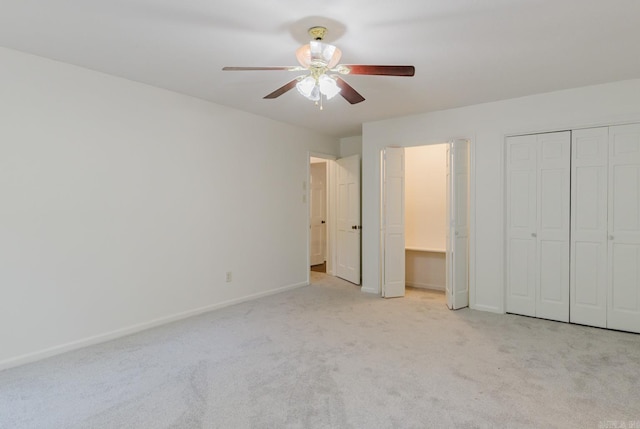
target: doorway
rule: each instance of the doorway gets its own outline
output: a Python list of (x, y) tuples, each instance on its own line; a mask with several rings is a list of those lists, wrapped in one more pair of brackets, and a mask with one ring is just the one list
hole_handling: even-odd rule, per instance
[(469, 278), (470, 142), (465, 139), (458, 139), (448, 143), (408, 148), (386, 148), (381, 153), (381, 286), (381, 295), (387, 298), (404, 296), (406, 285), (440, 290), (444, 290), (449, 308), (454, 309), (469, 306)]
[[(305, 193), (302, 201), (307, 202), (309, 224), (307, 264), (308, 281), (312, 272), (323, 270), (329, 275), (339, 277), (360, 286), (361, 268), (360, 164), (360, 155), (353, 155), (338, 159), (329, 155), (309, 153), (307, 167), (308, 177), (303, 186)], [(324, 186), (319, 185), (324, 181)]]
[(328, 169), (328, 160), (315, 157), (310, 157), (309, 176), (309, 223), (310, 227), (309, 250), (309, 262), (311, 271), (327, 273), (327, 244), (328, 240), (327, 231), (327, 222), (328, 216), (327, 209), (328, 203), (327, 199), (328, 193), (327, 187)]
[(407, 287), (411, 287), (439, 291), (444, 295), (446, 283), (447, 195), (447, 143), (405, 148), (405, 282)]

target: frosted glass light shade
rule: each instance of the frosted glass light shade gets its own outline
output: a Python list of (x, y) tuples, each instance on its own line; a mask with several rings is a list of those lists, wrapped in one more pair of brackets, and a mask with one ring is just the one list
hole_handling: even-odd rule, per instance
[(296, 88), (300, 94), (312, 101), (318, 101), (320, 96), (320, 89), (317, 84), (315, 79), (310, 75), (296, 84)]
[(327, 99), (331, 99), (341, 91), (341, 88), (337, 86), (336, 80), (324, 74), (320, 76), (318, 83), (320, 92), (325, 95)]
[(308, 44), (302, 46), (296, 50), (296, 57), (301, 66), (308, 68), (312, 66), (317, 66), (331, 68), (335, 67), (338, 63), (341, 57), (341, 51), (336, 46), (316, 41), (312, 41)]
[(296, 57), (299, 63), (302, 67), (309, 68), (310, 66), (311, 61), (310, 54), (310, 45), (308, 44), (302, 46), (296, 50)]

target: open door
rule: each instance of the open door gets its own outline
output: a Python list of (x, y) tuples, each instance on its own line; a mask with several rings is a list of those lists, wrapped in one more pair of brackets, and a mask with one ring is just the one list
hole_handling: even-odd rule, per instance
[(336, 275), (359, 286), (361, 278), (361, 227), (360, 204), (360, 155), (355, 155), (337, 160), (338, 172), (337, 231), (337, 241), (336, 254), (337, 264)]
[(405, 181), (404, 162), (404, 148), (387, 147), (382, 154), (382, 236), (381, 234), (383, 254), (382, 296), (386, 298), (401, 297), (405, 296), (405, 198), (404, 185)]
[(468, 271), (469, 261), (469, 187), (470, 149), (468, 140), (455, 140), (449, 144), (447, 159), (447, 217), (448, 221), (446, 259), (447, 270), (446, 275), (446, 288), (447, 306), (451, 309), (456, 309), (467, 307), (469, 303), (469, 275)]

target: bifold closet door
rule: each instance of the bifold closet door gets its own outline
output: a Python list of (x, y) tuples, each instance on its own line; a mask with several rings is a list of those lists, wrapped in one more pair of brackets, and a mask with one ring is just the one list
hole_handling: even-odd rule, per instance
[(570, 322), (603, 328), (607, 326), (607, 284), (608, 248), (607, 198), (608, 166), (608, 127), (572, 131), (571, 236), (571, 259)]
[(608, 258), (609, 262), (607, 324), (607, 328), (636, 332), (640, 332), (640, 167), (640, 124), (609, 127), (609, 189), (608, 198), (609, 208), (608, 212), (609, 234)]
[(569, 322), (570, 216), (570, 172), (571, 133), (563, 132), (511, 137), (507, 141), (507, 312)]
[(536, 316), (536, 266), (537, 240), (536, 235), (537, 221), (537, 139), (535, 135), (508, 137), (506, 148), (507, 153), (506, 190), (507, 208), (506, 212), (507, 230), (506, 255), (507, 277), (507, 312), (530, 316)]

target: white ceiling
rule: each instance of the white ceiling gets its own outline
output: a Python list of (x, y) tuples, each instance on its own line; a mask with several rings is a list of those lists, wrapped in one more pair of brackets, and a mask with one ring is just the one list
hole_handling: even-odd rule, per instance
[[(360, 134), (363, 122), (593, 84), (640, 77), (640, 0), (398, 0), (383, 2), (372, 0), (276, 0), (237, 0), (224, 2), (213, 0), (1, 0), (0, 45), (198, 97), (210, 101), (340, 137)], [(273, 101), (261, 98), (298, 75), (291, 72), (221, 72), (222, 66), (255, 66), (296, 65), (294, 49), (308, 41), (307, 28), (322, 24), (330, 29), (326, 41), (341, 47), (345, 64), (412, 64), (417, 68), (415, 77), (346, 76), (346, 80), (367, 99), (362, 104), (350, 105), (340, 97), (327, 102), (322, 112), (293, 90)]]

